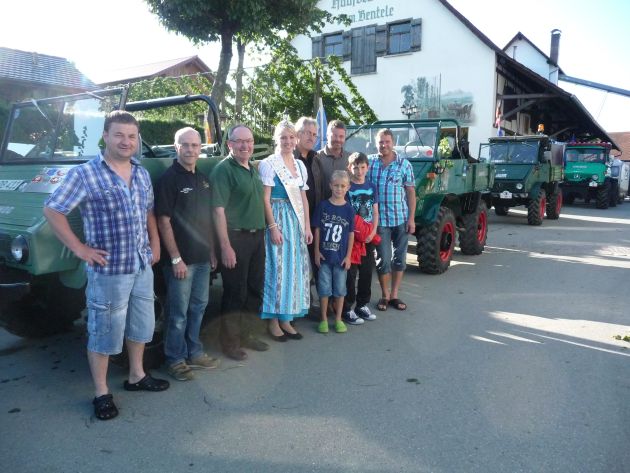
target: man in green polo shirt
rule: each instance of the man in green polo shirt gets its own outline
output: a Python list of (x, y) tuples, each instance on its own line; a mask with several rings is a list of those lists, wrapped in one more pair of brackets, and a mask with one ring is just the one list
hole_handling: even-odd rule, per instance
[(228, 146), (231, 153), (216, 166), (211, 175), (212, 206), (214, 210), (215, 222), (221, 253), (221, 271), (223, 286), (220, 331), (220, 340), (224, 354), (233, 359), (241, 361), (248, 357), (243, 347), (263, 352), (269, 348), (267, 344), (253, 337), (247, 318), (248, 313), (259, 314), (262, 301), (265, 259), (264, 230), (265, 226), (262, 182), (257, 170), (250, 163), (254, 143), (253, 134), (247, 126), (240, 124), (235, 126), (228, 132)]

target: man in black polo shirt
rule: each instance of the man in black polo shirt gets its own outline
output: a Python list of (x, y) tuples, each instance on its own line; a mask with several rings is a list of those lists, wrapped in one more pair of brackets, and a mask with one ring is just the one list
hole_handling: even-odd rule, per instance
[(220, 332), (220, 339), (224, 354), (233, 359), (241, 361), (247, 359), (247, 354), (242, 348), (263, 351), (269, 348), (267, 344), (253, 337), (251, 328), (247, 315), (260, 314), (264, 282), (265, 256), (264, 230), (265, 224), (262, 181), (257, 170), (250, 162), (254, 145), (253, 134), (247, 126), (240, 124), (233, 127), (228, 134), (228, 146), (231, 152), (225, 159), (215, 166), (211, 176), (212, 188), (212, 206), (214, 210), (215, 224), (221, 251), (221, 272), (223, 287)]
[(164, 271), (167, 287), (167, 322), (164, 348), (169, 375), (178, 380), (184, 381), (193, 379), (192, 369), (210, 369), (218, 367), (218, 361), (205, 354), (199, 335), (201, 324), (209, 298), (210, 271), (216, 264), (212, 239), (210, 195), (210, 186), (207, 178), (197, 171), (196, 164), (201, 148), (201, 136), (194, 128), (179, 129), (175, 135), (176, 161), (160, 178), (156, 187), (156, 213), (163, 247), (168, 254)]

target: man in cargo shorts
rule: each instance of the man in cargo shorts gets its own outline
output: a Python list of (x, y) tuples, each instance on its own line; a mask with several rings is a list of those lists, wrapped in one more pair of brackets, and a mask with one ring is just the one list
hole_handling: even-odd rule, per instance
[[(139, 144), (139, 125), (133, 115), (123, 111), (115, 111), (106, 116), (102, 138), (106, 146), (103, 154), (88, 162), (71, 169), (61, 185), (46, 201), (44, 214), (57, 237), (79, 258), (87, 263), (88, 347), (88, 359), (95, 388), (94, 411), (97, 419), (106, 420), (116, 417), (118, 412), (107, 384), (108, 356), (120, 353), (125, 339), (129, 356), (129, 376), (123, 387), (129, 391), (161, 391), (170, 387), (167, 381), (154, 378), (143, 370), (144, 344), (152, 340), (155, 325), (152, 265), (159, 260), (160, 251), (158, 231), (153, 210), (153, 192), (149, 174), (133, 157)], [(81, 242), (70, 226), (66, 216), (78, 206), (84, 223), (85, 243)]]
[(415, 181), (412, 167), (408, 160), (398, 156), (394, 149), (393, 132), (388, 129), (382, 129), (377, 132), (378, 154), (371, 157), (367, 178), (376, 186), (378, 195), (379, 219), (378, 233), (382, 240), (377, 247), (377, 271), (382, 292), (382, 296), (377, 305), (377, 310), (386, 311), (389, 305), (398, 310), (406, 310), (407, 306), (399, 297), (398, 293), (406, 266), (406, 257), (409, 234), (415, 234), (415, 210), (416, 206)]

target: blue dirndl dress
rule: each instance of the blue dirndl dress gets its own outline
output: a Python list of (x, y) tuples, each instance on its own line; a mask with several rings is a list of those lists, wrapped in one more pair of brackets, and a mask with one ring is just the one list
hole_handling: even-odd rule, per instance
[(271, 241), (269, 229), (265, 230), (265, 245), (266, 249), (264, 295), (261, 315), (262, 319), (276, 318), (282, 321), (290, 321), (295, 318), (302, 317), (308, 312), (310, 303), (310, 262), (305, 238), (301, 230), (297, 215), (290, 202), (286, 190), (277, 175), (274, 179), (275, 186), (271, 189), (271, 204), (274, 220), (278, 225), (284, 242), (280, 245), (274, 245)]

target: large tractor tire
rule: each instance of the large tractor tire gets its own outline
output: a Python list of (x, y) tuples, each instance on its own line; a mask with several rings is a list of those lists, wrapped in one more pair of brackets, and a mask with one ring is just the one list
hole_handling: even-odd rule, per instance
[(503, 206), (499, 205), (494, 205), (495, 213), (498, 216), (506, 216), (508, 213), (508, 207)]
[(463, 254), (470, 255), (478, 255), (482, 253), (485, 247), (487, 237), (488, 225), (488, 221), (487, 208), (485, 203), (482, 199), (474, 213), (465, 215), (462, 219), (464, 226), (464, 231), (459, 231), (459, 245)]
[(527, 220), (529, 225), (541, 225), (543, 221), (547, 203), (546, 194), (545, 190), (542, 188), (540, 188), (538, 193), (535, 197), (531, 199), (528, 205), (528, 209)]
[(601, 209), (607, 209), (610, 204), (610, 200), (611, 186), (609, 181), (606, 181), (603, 186), (602, 186), (597, 189), (596, 204), (596, 208)]
[(73, 322), (81, 316), (81, 312), (85, 307), (85, 288), (76, 289), (68, 288), (61, 283), (56, 274), (32, 287), (31, 292), (19, 300), (10, 302), (3, 307), (0, 318), (0, 326), (4, 327), (7, 331), (17, 336), (27, 338), (41, 338), (70, 331), (73, 326)]
[(417, 237), (417, 252), (420, 269), (422, 272), (430, 274), (440, 274), (447, 270), (450, 264), (455, 244), (456, 232), (456, 224), (454, 216), (451, 210), (446, 207), (441, 207), (435, 222), (429, 226), (420, 228), (416, 235)]
[(558, 188), (553, 194), (549, 196), (546, 207), (546, 214), (547, 218), (551, 220), (555, 220), (559, 219), (563, 202), (562, 192)]

